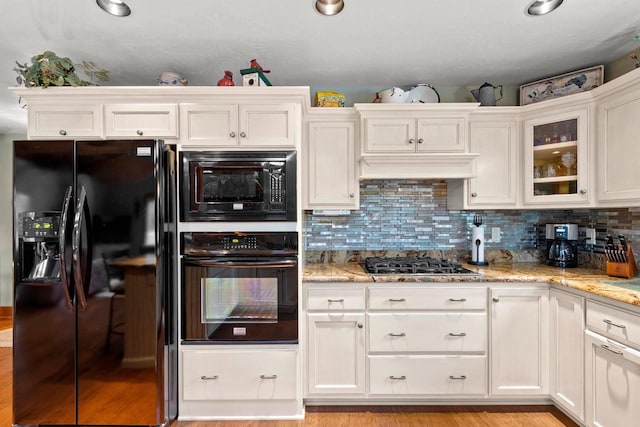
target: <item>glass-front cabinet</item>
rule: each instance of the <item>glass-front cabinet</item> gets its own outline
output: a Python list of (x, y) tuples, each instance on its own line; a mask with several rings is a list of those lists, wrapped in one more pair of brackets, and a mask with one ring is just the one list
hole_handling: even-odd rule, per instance
[(589, 184), (589, 140), (588, 109), (532, 119), (525, 122), (525, 158), (524, 171), (525, 195), (524, 200), (525, 204), (548, 204), (556, 206), (557, 202), (573, 204), (588, 204), (590, 199)]

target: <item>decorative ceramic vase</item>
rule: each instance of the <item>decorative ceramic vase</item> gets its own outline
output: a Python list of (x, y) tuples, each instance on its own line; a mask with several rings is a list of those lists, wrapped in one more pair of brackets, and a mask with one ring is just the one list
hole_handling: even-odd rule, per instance
[(225, 70), (224, 72), (224, 76), (217, 82), (217, 86), (235, 86), (234, 82), (233, 81), (233, 74), (231, 71)]

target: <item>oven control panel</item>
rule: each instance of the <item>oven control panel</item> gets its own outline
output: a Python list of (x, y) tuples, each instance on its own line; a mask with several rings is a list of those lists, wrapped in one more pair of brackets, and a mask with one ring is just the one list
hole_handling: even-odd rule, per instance
[(257, 240), (256, 236), (232, 236), (230, 237), (225, 237), (223, 240), (223, 248), (226, 250), (251, 249), (258, 249)]
[(249, 233), (239, 232), (182, 232), (181, 237), (181, 253), (188, 256), (199, 257), (208, 256), (245, 255), (267, 255), (288, 256), (297, 255), (297, 244), (298, 234), (294, 232), (253, 232)]

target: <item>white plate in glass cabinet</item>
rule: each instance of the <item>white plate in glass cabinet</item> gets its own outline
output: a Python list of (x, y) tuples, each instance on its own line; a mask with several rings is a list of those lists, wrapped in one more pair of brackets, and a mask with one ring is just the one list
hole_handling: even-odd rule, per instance
[(528, 120), (525, 123), (524, 152), (524, 203), (532, 205), (549, 205), (549, 207), (557, 207), (559, 203), (570, 205), (587, 205), (591, 198), (589, 171), (590, 144), (588, 115), (588, 110), (580, 110), (572, 112)]

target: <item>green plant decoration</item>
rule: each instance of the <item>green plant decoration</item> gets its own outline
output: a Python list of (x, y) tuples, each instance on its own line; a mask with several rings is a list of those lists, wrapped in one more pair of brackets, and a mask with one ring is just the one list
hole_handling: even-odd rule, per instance
[[(69, 58), (57, 56), (54, 52), (46, 51), (43, 53), (32, 57), (30, 66), (26, 63), (22, 64), (16, 61), (16, 68), (14, 68), (18, 75), (16, 79), (19, 85), (23, 85), (27, 87), (72, 86), (89, 86), (94, 85), (93, 80), (94, 78), (101, 81), (109, 81), (109, 72), (96, 66), (93, 62), (83, 61), (83, 64), (74, 64)], [(83, 72), (89, 77), (90, 81), (82, 80), (75, 72), (76, 66), (81, 67)]]

